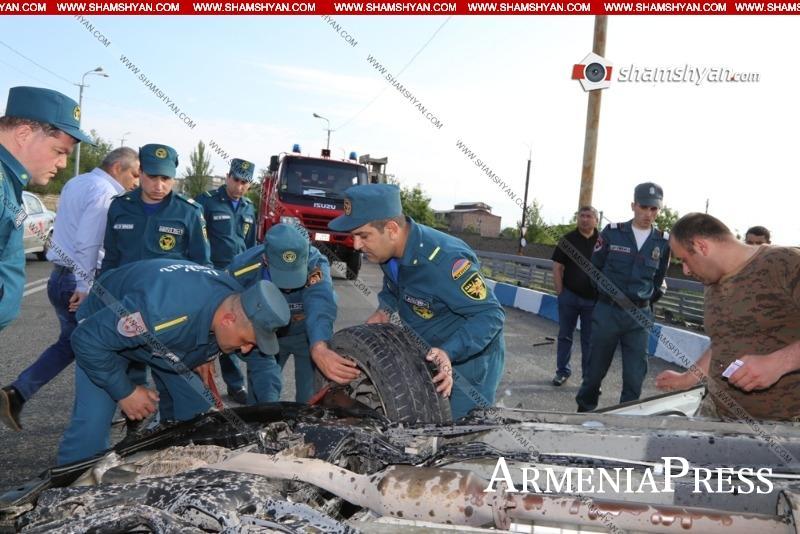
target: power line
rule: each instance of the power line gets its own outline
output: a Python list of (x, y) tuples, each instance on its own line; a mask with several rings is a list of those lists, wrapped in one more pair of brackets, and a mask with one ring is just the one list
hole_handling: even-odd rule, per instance
[(71, 85), (75, 85), (73, 82), (44, 66), (13, 48), (6, 43), (0, 40), (0, 44), (26, 60), (32, 63), (43, 70), (56, 77)]
[(33, 79), (34, 80), (45, 85), (48, 83), (26, 72), (7, 62), (0, 60), (0, 64), (1, 63), (13, 69), (27, 78)]
[[(397, 74), (397, 76), (401, 75), (413, 62), (419, 55), (432, 41), (453, 16), (449, 16), (445, 20), (422, 46), (410, 59), (402, 69)], [(341, 130), (363, 113), (367, 109), (390, 87), (386, 85), (378, 92), (374, 98), (369, 101), (366, 105), (347, 120), (336, 128), (336, 130)]]

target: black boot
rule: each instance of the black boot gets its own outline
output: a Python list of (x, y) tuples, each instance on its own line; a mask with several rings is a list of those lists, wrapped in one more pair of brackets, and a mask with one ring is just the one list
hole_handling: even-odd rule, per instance
[(7, 386), (0, 389), (0, 420), (10, 428), (16, 431), (21, 431), (21, 426), (19, 416), (25, 401), (17, 389), (12, 386)]

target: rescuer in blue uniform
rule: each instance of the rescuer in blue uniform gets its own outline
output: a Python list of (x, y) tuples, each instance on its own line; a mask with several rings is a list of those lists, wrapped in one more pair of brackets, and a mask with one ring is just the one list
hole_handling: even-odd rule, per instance
[(652, 306), (664, 293), (664, 279), (669, 262), (669, 235), (653, 226), (662, 204), (664, 190), (655, 183), (648, 182), (636, 185), (632, 207), (634, 218), (628, 222), (608, 224), (602, 231), (595, 245), (591, 262), (610, 283), (597, 282), (598, 300), (593, 314), (591, 348), (589, 367), (576, 398), (579, 412), (591, 411), (597, 407), (602, 382), (611, 364), (617, 345), (621, 345), (623, 372), (623, 385), (620, 397), (620, 403), (639, 399), (647, 367), (647, 342), (653, 319)]
[[(251, 201), (245, 196), (253, 180), (254, 166), (252, 162), (236, 158), (231, 161), (230, 170), (226, 177), (226, 183), (217, 189), (203, 193), (196, 197), (195, 201), (203, 207), (209, 237), (212, 263), (216, 269), (225, 269), (236, 255), (255, 245), (255, 210)], [(226, 355), (220, 359), (220, 368), (230, 396), (236, 401), (243, 404), (248, 400), (244, 386), (244, 378), (238, 364), (238, 358), (234, 355)]]
[(158, 144), (149, 144), (140, 148), (139, 155), (141, 168), (140, 187), (115, 197), (109, 207), (104, 244), (105, 255), (101, 265), (102, 272), (142, 259), (159, 258), (186, 259), (202, 265), (211, 266), (210, 253), (202, 209), (196, 202), (172, 191), (178, 160), (177, 152), (169, 146)]
[(235, 258), (227, 270), (244, 286), (249, 287), (261, 280), (269, 280), (279, 287), (289, 306), (291, 317), (289, 325), (277, 332), (280, 349), (277, 355), (264, 354), (256, 350), (247, 355), (248, 399), (251, 404), (278, 401), (282, 388), (282, 370), (290, 355), (294, 355), (296, 401), (305, 403), (313, 395), (314, 373), (312, 359), (327, 378), (342, 383), (350, 382), (360, 374), (353, 361), (342, 357), (328, 347), (328, 342), (333, 334), (333, 326), (337, 312), (336, 299), (327, 258), (310, 244), (305, 230), (289, 224), (277, 224), (266, 233), (264, 245), (253, 248)]
[[(78, 310), (79, 324), (71, 339), (77, 365), (75, 402), (71, 422), (62, 439), (58, 457), (59, 465), (89, 457), (108, 448), (110, 424), (117, 404), (129, 419), (140, 420), (153, 413), (164, 395), (171, 397), (177, 420), (185, 420), (213, 406), (213, 398), (197, 375), (191, 370), (211, 360), (222, 352), (249, 351), (256, 345), (267, 354), (277, 352), (278, 345), (274, 330), (289, 322), (289, 307), (277, 288), (269, 282), (259, 282), (246, 290), (227, 273), (182, 260), (154, 259), (132, 263), (103, 274), (95, 283), (91, 294)], [(154, 380), (161, 385), (158, 392), (132, 382), (126, 373), (130, 362), (144, 363), (152, 368)]]
[(75, 101), (60, 93), (48, 89), (29, 87), (14, 87), (9, 90), (4, 116), (0, 117), (0, 331), (12, 322), (19, 313), (25, 282), (25, 259), (23, 237), (26, 214), (22, 206), (22, 190), (30, 183), (37, 185), (46, 185), (58, 170), (66, 167), (67, 159), (76, 143), (83, 142), (93, 144), (92, 140), (80, 130), (80, 109)]
[(449, 396), (453, 418), (460, 418), (475, 406), (488, 407), (494, 404), (496, 391), (504, 369), (503, 309), (483, 279), (476, 255), (463, 241), (416, 222), (402, 214), (399, 188), (384, 183), (350, 187), (345, 193), (344, 214), (329, 223), (329, 229), (336, 231), (348, 231), (353, 235), (356, 249), (366, 254), (368, 260), (379, 263), (384, 275), (383, 288), (379, 295), (380, 308), (368, 318), (367, 322), (390, 322), (392, 312), (398, 312), (401, 321), (419, 335), (429, 348), (426, 358), (437, 365), (438, 372), (434, 379), (438, 393)]

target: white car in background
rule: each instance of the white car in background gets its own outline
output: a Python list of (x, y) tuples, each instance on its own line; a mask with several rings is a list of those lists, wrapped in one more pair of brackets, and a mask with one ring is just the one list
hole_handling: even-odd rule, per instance
[(48, 209), (44, 204), (39, 197), (32, 193), (23, 190), (23, 204), (27, 217), (24, 222), (24, 234), (23, 241), (26, 254), (32, 253), (36, 254), (37, 258), (42, 261), (46, 261), (47, 245), (47, 239), (52, 237), (56, 214)]

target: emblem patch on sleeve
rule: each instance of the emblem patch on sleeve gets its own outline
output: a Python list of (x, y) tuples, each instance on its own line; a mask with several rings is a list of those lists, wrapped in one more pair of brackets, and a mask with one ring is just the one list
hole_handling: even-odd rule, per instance
[(595, 245), (593, 249), (593, 252), (597, 252), (601, 250), (603, 246), (604, 242), (603, 241), (602, 235), (599, 235)]
[(306, 286), (307, 287), (314, 285), (318, 283), (322, 280), (322, 270), (317, 266), (314, 270), (309, 273)]
[(486, 299), (488, 292), (484, 281), (479, 272), (474, 272), (461, 286), (461, 290), (465, 295), (474, 300), (482, 300)]
[(169, 234), (162, 234), (159, 240), (159, 245), (161, 250), (168, 251), (174, 248), (176, 243), (176, 240), (174, 236)]
[(117, 324), (117, 332), (126, 337), (134, 337), (148, 331), (140, 312), (136, 312), (120, 318)]
[(470, 268), (472, 264), (469, 260), (462, 258), (455, 260), (453, 264), (452, 263), (451, 273), (453, 280), (456, 280), (465, 274)]
[(413, 304), (412, 308), (415, 313), (422, 318), (426, 320), (433, 318), (433, 313), (431, 309), (427, 307), (418, 306)]

